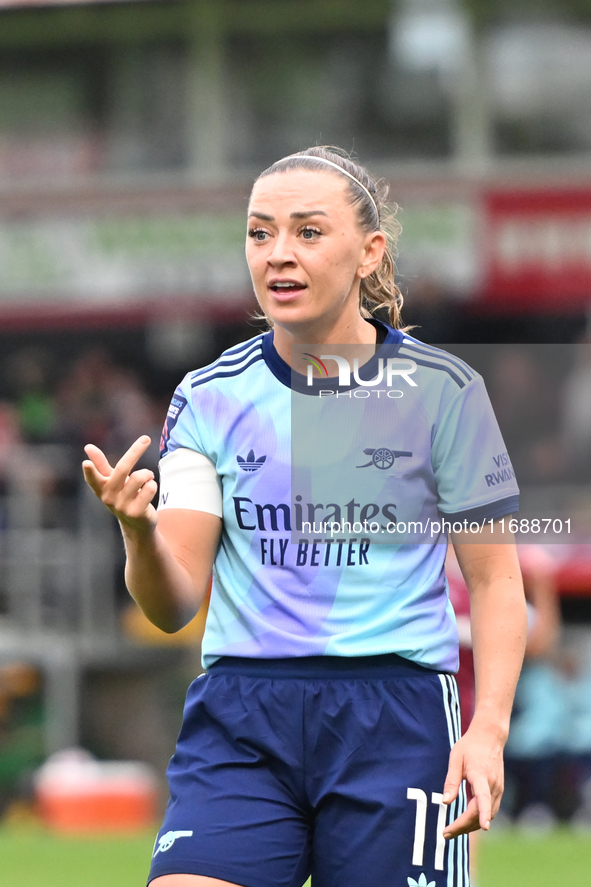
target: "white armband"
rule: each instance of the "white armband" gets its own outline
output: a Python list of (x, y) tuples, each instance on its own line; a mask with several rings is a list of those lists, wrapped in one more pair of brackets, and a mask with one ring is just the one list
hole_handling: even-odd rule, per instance
[(178, 448), (162, 458), (159, 464), (160, 478), (160, 491), (158, 509), (177, 508), (207, 512), (222, 517), (222, 491), (221, 480), (212, 461), (202, 454), (187, 448)]

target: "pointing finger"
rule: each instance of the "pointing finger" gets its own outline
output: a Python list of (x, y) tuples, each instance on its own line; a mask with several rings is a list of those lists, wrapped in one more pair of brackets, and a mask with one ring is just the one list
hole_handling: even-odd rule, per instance
[(147, 435), (143, 435), (135, 441), (118, 461), (114, 467), (112, 477), (116, 485), (122, 485), (131, 472), (135, 464), (147, 449), (151, 442), (151, 438)]

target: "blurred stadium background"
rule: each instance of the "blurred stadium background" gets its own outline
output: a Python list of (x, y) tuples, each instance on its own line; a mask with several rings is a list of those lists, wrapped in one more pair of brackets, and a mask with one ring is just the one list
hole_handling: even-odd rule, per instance
[[(162, 773), (173, 748), (185, 686), (198, 669), (202, 617), (174, 639), (152, 630), (130, 606), (122, 583), (122, 548), (116, 528), (84, 488), (79, 470), (83, 444), (93, 440), (115, 458), (141, 432), (157, 441), (170, 394), (182, 375), (257, 331), (243, 249), (245, 204), (254, 175), (276, 158), (316, 143), (341, 145), (390, 181), (403, 226), (398, 270), (406, 301), (404, 318), (425, 342), (494, 345), (503, 360), (491, 370), (491, 392), (533, 503), (551, 518), (577, 510), (579, 531), (551, 546), (551, 581), (561, 604), (562, 636), (552, 655), (529, 665), (520, 698), (505, 816), (508, 832), (482, 848), (482, 885), (583, 883), (590, 864), (591, 806), (591, 4), (587, 0), (257, 0), (0, 0), (0, 802), (2, 859), (10, 859), (9, 883), (38, 887), (56, 867), (58, 882), (79, 885), (141, 883), (151, 837), (133, 836), (163, 805)], [(122, 767), (100, 768), (71, 754), (44, 771), (47, 785), (79, 776), (97, 790), (89, 809), (40, 804), (37, 768), (51, 755), (77, 747)], [(96, 800), (101, 793), (112, 813), (111, 828), (132, 836), (107, 854), (70, 842), (69, 833), (109, 831), (109, 816)], [(100, 875), (99, 859), (138, 860), (143, 860)], [(543, 833), (545, 856), (530, 837)], [(145, 463), (156, 465), (155, 445)]]

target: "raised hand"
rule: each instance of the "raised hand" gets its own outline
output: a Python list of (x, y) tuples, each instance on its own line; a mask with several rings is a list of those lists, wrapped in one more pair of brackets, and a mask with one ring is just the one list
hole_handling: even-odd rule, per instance
[(156, 510), (151, 503), (157, 489), (157, 484), (152, 471), (148, 469), (131, 470), (151, 443), (151, 439), (145, 435), (135, 441), (113, 468), (104, 453), (93, 444), (89, 444), (84, 448), (88, 458), (82, 464), (85, 479), (95, 494), (115, 516), (123, 526), (135, 530), (151, 529), (156, 526), (157, 518)]

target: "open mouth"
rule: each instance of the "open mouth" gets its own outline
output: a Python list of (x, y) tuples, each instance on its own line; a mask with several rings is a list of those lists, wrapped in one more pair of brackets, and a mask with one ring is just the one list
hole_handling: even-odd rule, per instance
[(306, 289), (306, 285), (298, 281), (290, 280), (285, 281), (271, 281), (268, 286), (278, 297), (288, 297), (296, 295)]

